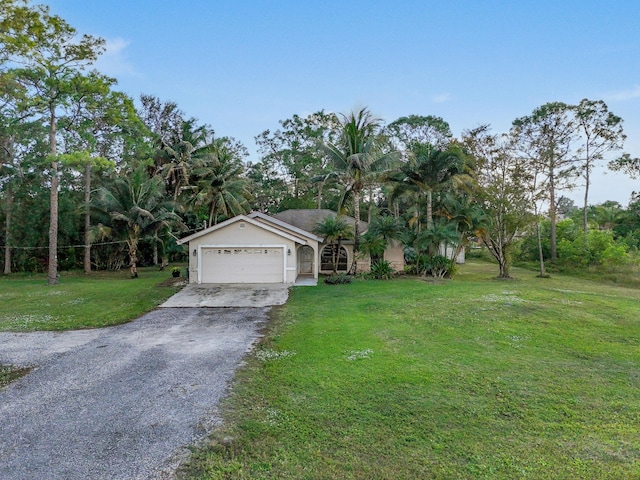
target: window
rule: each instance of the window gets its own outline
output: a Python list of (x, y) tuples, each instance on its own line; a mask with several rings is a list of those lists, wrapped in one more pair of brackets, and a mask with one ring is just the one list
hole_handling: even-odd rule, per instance
[[(321, 253), (321, 271), (333, 271), (333, 251), (338, 248), (338, 244), (331, 244), (324, 247)], [(347, 253), (344, 247), (340, 245), (340, 250), (337, 259), (337, 271), (347, 271)]]

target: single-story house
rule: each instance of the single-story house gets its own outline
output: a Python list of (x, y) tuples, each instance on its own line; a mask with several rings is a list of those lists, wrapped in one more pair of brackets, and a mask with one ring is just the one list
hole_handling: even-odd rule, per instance
[[(188, 245), (189, 259), (189, 283), (279, 283), (292, 284), (301, 278), (317, 279), (320, 273), (331, 273), (331, 247), (327, 248), (324, 239), (312, 233), (317, 223), (328, 215), (336, 215), (331, 210), (288, 210), (271, 216), (257, 212), (237, 216), (179, 240), (177, 245)], [(387, 249), (384, 256), (398, 271), (404, 267), (404, 256), (402, 246), (394, 244)], [(353, 259), (353, 240), (343, 242), (338, 264), (338, 271), (347, 271)], [(358, 259), (358, 270), (367, 271), (371, 265), (369, 259)], [(365, 222), (360, 222), (360, 229), (363, 234), (369, 225)], [(352, 225), (355, 220), (349, 216), (344, 218)]]

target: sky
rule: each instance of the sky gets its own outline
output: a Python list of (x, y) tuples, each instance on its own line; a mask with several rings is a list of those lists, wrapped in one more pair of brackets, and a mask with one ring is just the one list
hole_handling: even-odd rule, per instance
[[(107, 50), (95, 67), (118, 80), (118, 89), (137, 99), (143, 93), (176, 102), (186, 115), (212, 127), (218, 136), (231, 136), (241, 141), (251, 152), (250, 161), (259, 161), (254, 138), (266, 129), (277, 130), (280, 120), (320, 111), (343, 113), (366, 106), (387, 124), (406, 115), (436, 115), (447, 121), (457, 137), (466, 129), (489, 123), (496, 134), (508, 131), (514, 119), (531, 114), (534, 109), (550, 101), (577, 103), (582, 99), (604, 100), (612, 112), (623, 118), (627, 139), (624, 151), (640, 158), (640, 3), (636, 0), (506, 0), (395, 0), (243, 0), (35, 0), (48, 6), (80, 32), (106, 38)], [(626, 207), (632, 191), (640, 191), (640, 181), (599, 168), (595, 173), (589, 201), (594, 204), (614, 199)], [(583, 188), (562, 193), (582, 205)]]

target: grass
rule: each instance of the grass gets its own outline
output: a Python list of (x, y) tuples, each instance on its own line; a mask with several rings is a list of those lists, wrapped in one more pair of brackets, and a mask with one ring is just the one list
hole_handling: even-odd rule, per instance
[(28, 368), (19, 368), (11, 366), (6, 366), (0, 365), (0, 389), (4, 387), (13, 381), (27, 374), (31, 370)]
[(640, 420), (640, 291), (557, 275), (549, 279), (537, 279), (532, 272), (513, 268), (517, 281), (492, 280), (497, 267), (481, 262), (464, 265), (454, 281), (431, 282), (410, 277), (388, 281), (358, 281), (349, 285), (294, 288), (288, 304), (275, 311), (265, 338), (237, 376), (233, 391), (223, 406), (225, 422), (204, 447), (195, 450), (182, 478), (203, 479), (521, 479), (636, 479), (640, 477), (640, 437), (636, 431)]
[(128, 271), (112, 272), (96, 272), (89, 275), (78, 272), (62, 272), (59, 285), (48, 286), (46, 275), (31, 275), (17, 274), (0, 278), (0, 331), (69, 330), (110, 326), (128, 322), (151, 310), (177, 291), (177, 287), (160, 285), (160, 283), (171, 278), (171, 271), (148, 267), (139, 269), (139, 278), (131, 279)]

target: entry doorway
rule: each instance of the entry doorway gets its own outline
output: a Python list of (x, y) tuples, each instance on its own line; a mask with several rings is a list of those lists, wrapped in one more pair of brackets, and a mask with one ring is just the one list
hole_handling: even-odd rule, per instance
[(313, 275), (314, 259), (314, 252), (313, 248), (307, 245), (302, 245), (299, 250), (300, 266), (299, 274), (307, 275)]

